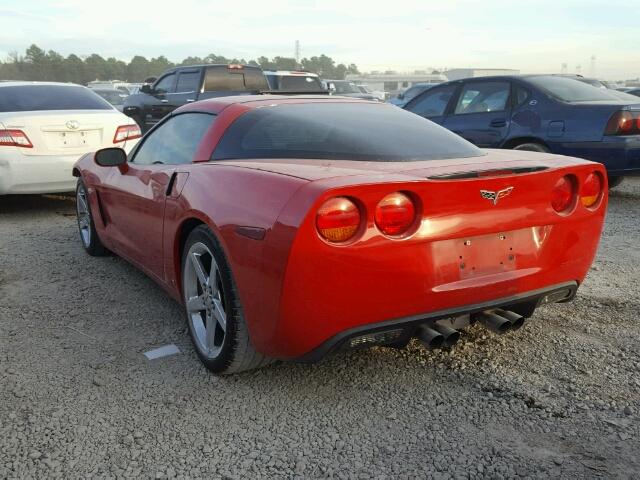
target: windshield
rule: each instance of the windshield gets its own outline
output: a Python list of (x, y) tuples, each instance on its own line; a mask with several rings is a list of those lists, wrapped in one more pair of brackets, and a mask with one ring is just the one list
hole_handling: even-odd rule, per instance
[(320, 159), (379, 161), (393, 162), (483, 156), (482, 151), (460, 137), (428, 120), (391, 105), (320, 102), (303, 104), (281, 104), (252, 110), (239, 117), (227, 130), (213, 154), (213, 160), (272, 158)]
[(114, 108), (107, 102), (95, 93), (84, 87), (69, 85), (63, 85), (33, 84), (31, 85), (7, 86), (0, 86), (0, 112), (13, 112), (59, 110), (110, 110)]
[(586, 83), (570, 78), (551, 76), (535, 76), (525, 79), (534, 85), (544, 90), (559, 100), (570, 103), (578, 102), (599, 101), (619, 101), (620, 97), (608, 90), (594, 87)]
[(333, 83), (335, 87), (335, 93), (340, 94), (344, 94), (361, 93), (353, 82), (345, 82), (347, 81), (339, 82), (335, 82), (335, 81), (331, 83)]

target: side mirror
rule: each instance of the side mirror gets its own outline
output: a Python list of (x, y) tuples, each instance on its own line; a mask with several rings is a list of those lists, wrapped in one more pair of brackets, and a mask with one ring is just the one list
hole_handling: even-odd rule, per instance
[(105, 167), (111, 167), (125, 165), (127, 161), (127, 157), (126, 153), (123, 149), (115, 147), (99, 149), (95, 154), (94, 159), (97, 165)]
[(406, 97), (405, 96), (404, 92), (401, 92), (397, 94), (397, 99), (402, 100)]
[(139, 91), (146, 94), (151, 94), (153, 91), (153, 89), (151, 85), (149, 84), (144, 84), (140, 87)]

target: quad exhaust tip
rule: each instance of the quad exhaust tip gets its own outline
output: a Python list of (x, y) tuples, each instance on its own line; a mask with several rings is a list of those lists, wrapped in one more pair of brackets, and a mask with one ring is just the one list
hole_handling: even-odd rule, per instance
[(460, 337), (460, 332), (450, 327), (435, 324), (432, 326), (421, 326), (418, 330), (416, 336), (425, 346), (431, 349), (446, 347), (450, 347), (456, 344)]
[(498, 309), (493, 312), (500, 316), (507, 319), (511, 323), (511, 327), (514, 331), (520, 328), (524, 325), (525, 318), (522, 316), (512, 311)]
[(512, 330), (516, 330), (520, 328), (524, 325), (524, 317), (514, 312), (500, 309), (495, 309), (482, 312), (474, 315), (474, 320), (480, 321), (484, 326), (495, 333), (502, 334)]
[(442, 334), (435, 330), (426, 326), (422, 326), (418, 329), (416, 337), (428, 348), (433, 349), (442, 347), (446, 338)]

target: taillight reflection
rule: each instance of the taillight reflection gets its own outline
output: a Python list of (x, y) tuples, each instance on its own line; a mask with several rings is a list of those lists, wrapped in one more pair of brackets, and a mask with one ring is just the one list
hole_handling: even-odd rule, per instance
[(580, 194), (582, 204), (588, 208), (593, 207), (598, 201), (602, 193), (604, 184), (602, 176), (598, 172), (593, 172), (587, 176), (582, 186)]
[(340, 242), (344, 242), (352, 238), (357, 232), (361, 222), (361, 215), (359, 210), (353, 201), (345, 197), (335, 197), (324, 202), (318, 211), (316, 217), (316, 227), (321, 236), (328, 241), (336, 243)]
[(34, 148), (31, 142), (27, 136), (22, 130), (14, 129), (0, 129), (0, 146), (12, 146), (24, 148)]
[(605, 131), (605, 135), (633, 135), (640, 134), (640, 112), (622, 111), (618, 111), (611, 116), (607, 124)]
[(405, 234), (411, 227), (415, 220), (416, 212), (416, 208), (413, 202), (409, 196), (400, 192), (394, 192), (384, 197), (378, 204), (375, 211), (375, 222), (379, 230), (383, 233), (389, 236), (399, 236)]
[(573, 207), (576, 194), (576, 181), (573, 176), (566, 175), (558, 180), (552, 189), (551, 196), (551, 204), (554, 210), (559, 213), (566, 213)]
[(116, 131), (113, 141), (114, 144), (122, 142), (139, 138), (143, 135), (142, 134), (139, 126), (137, 125), (127, 125), (119, 126)]

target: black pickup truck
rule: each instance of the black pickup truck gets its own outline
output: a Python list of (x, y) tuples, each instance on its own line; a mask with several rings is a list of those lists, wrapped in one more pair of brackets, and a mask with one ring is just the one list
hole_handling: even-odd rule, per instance
[(214, 97), (244, 94), (257, 94), (270, 89), (261, 67), (234, 64), (228, 65), (216, 65), (179, 66), (163, 73), (153, 84), (144, 84), (140, 89), (140, 93), (129, 96), (125, 101), (123, 112), (138, 123), (144, 133), (165, 116), (175, 109), (187, 103)]

